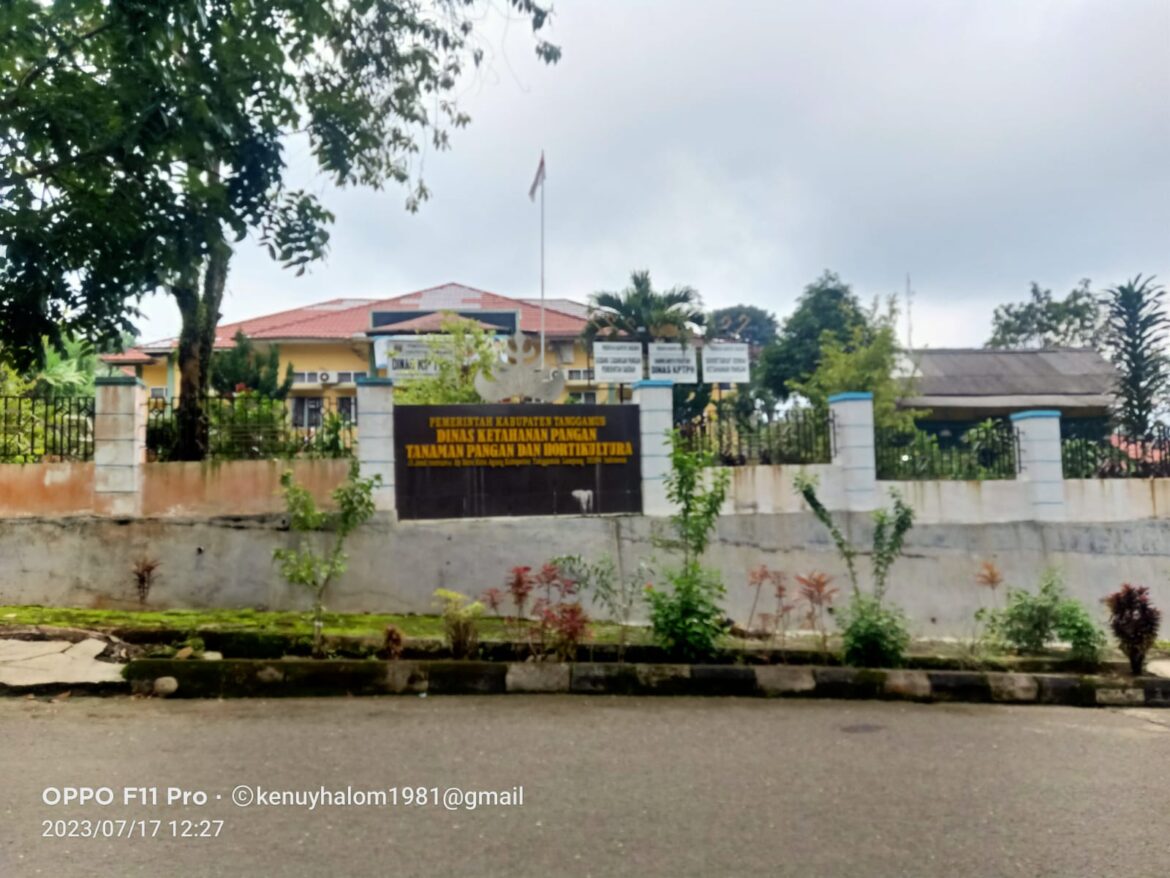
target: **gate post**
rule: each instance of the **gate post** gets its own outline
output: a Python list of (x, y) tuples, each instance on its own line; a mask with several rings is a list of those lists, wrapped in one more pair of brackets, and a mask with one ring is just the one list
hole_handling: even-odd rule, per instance
[(376, 510), (393, 512), (396, 507), (395, 480), (395, 457), (393, 411), (393, 382), (391, 378), (367, 376), (357, 378), (358, 460), (363, 478), (379, 474), (382, 481), (381, 487), (374, 491), (373, 497)]
[(121, 517), (137, 516), (141, 510), (141, 470), (145, 461), (146, 397), (144, 384), (136, 377), (120, 375), (96, 378), (94, 418), (94, 510), (97, 514)]
[(633, 403), (639, 407), (642, 503), (643, 516), (668, 516), (674, 511), (666, 496), (664, 480), (669, 468), (671, 442), (669, 433), (673, 425), (673, 386), (671, 381), (653, 379), (633, 382)]
[(845, 392), (832, 395), (828, 400), (833, 421), (832, 426), (834, 438), (832, 464), (842, 470), (845, 493), (845, 509), (849, 511), (872, 511), (877, 507), (874, 410), (872, 392)]
[(1061, 434), (1061, 413), (1057, 410), (1030, 410), (1010, 414), (1010, 420), (1019, 432), (1019, 455), (1017, 479), (1028, 483), (1028, 491), (1033, 519), (1037, 521), (1057, 521), (1065, 519), (1065, 510)]

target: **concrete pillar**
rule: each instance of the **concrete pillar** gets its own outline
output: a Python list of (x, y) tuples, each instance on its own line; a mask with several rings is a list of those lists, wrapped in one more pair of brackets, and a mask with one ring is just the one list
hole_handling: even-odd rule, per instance
[(358, 441), (358, 459), (363, 478), (380, 474), (383, 483), (374, 493), (375, 508), (380, 511), (394, 511), (396, 507), (395, 480), (395, 457), (393, 411), (393, 379), (369, 376), (357, 379)]
[(664, 480), (670, 468), (670, 432), (673, 426), (673, 399), (672, 382), (663, 380), (641, 380), (633, 383), (633, 403), (639, 407), (641, 460), (642, 500), (643, 514), (649, 516), (668, 516), (674, 511), (666, 496)]
[(94, 510), (97, 514), (123, 517), (139, 515), (141, 511), (142, 468), (146, 454), (146, 390), (141, 380), (130, 376), (97, 377), (94, 420)]
[(842, 469), (845, 495), (845, 511), (871, 511), (877, 507), (874, 417), (873, 406), (873, 394), (869, 392), (844, 392), (829, 396), (829, 402), (834, 440), (832, 464)]
[(1019, 433), (1019, 457), (1017, 479), (1027, 483), (1033, 519), (1039, 521), (1057, 521), (1065, 519), (1064, 483), (1063, 479), (1060, 411), (1055, 410), (1030, 410), (1012, 414), (1009, 418)]

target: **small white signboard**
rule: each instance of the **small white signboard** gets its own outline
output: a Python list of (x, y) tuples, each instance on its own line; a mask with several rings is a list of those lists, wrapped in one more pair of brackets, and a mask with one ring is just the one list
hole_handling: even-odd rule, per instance
[(600, 383), (633, 383), (643, 378), (643, 360), (641, 344), (636, 342), (598, 342), (593, 343), (593, 357), (594, 381)]
[[(377, 367), (386, 369), (388, 377), (404, 380), (436, 376), (438, 367), (432, 362), (432, 344), (437, 336), (401, 335), (403, 336), (376, 336), (374, 343), (375, 363)], [(451, 338), (439, 336), (439, 338), (449, 342)]]
[(689, 345), (684, 347), (681, 343), (649, 343), (649, 360), (650, 378), (657, 380), (669, 380), (675, 383), (696, 383), (698, 379), (697, 359), (694, 346)]
[(715, 341), (707, 344), (702, 348), (703, 378), (705, 383), (717, 384), (730, 383), (750, 383), (750, 368), (749, 345), (742, 343), (719, 342)]

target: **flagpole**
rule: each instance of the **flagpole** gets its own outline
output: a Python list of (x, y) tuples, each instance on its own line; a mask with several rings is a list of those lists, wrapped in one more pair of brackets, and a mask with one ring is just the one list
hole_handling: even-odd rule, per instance
[[(541, 303), (540, 308), (540, 367), (543, 373), (546, 364), (545, 329), (545, 193), (546, 177), (542, 176), (540, 188), (541, 192), (540, 269)], [(542, 149), (541, 163), (543, 168), (544, 156)]]

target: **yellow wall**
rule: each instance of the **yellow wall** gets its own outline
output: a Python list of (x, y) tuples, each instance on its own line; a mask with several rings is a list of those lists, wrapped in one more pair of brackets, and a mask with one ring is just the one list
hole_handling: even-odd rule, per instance
[[(282, 374), (291, 362), (295, 372), (369, 372), (369, 343), (364, 341), (337, 340), (337, 341), (282, 343), (278, 344)], [(566, 375), (566, 391), (558, 401), (562, 401), (570, 395), (590, 391), (596, 392), (597, 402), (616, 401), (616, 389), (606, 385), (591, 384), (586, 378), (569, 379), (569, 370), (585, 370), (590, 367), (588, 347), (579, 339), (573, 341), (573, 361), (565, 364), (560, 357), (561, 340), (549, 340), (545, 360), (546, 369), (562, 369)], [(159, 357), (158, 362), (141, 367), (140, 376), (147, 388), (167, 387), (171, 398), (178, 395), (178, 370), (172, 368), (168, 387), (168, 370), (165, 358)], [(326, 385), (314, 384), (294, 384), (291, 396), (321, 396), (327, 398), (356, 395), (354, 383)], [(258, 342), (257, 347), (263, 350), (263, 342)]]
[[(279, 343), (280, 367), (282, 375), (290, 363), (295, 372), (369, 372), (368, 342), (332, 341), (315, 343)], [(169, 397), (178, 397), (178, 370), (172, 368), (168, 384), (168, 369), (165, 357), (159, 357), (156, 363), (142, 366), (140, 376), (148, 390), (158, 387), (167, 388)], [(341, 384), (294, 384), (290, 396), (318, 396), (329, 398), (356, 395), (356, 385), (352, 382)], [(257, 343), (257, 348), (263, 350), (264, 343)]]

